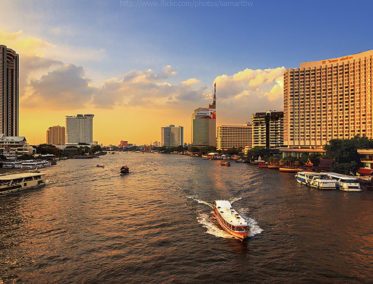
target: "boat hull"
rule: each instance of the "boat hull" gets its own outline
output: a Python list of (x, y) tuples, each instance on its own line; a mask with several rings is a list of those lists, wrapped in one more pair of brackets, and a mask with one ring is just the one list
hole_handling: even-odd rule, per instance
[(281, 168), (280, 166), (279, 170), (280, 172), (291, 173), (296, 173), (302, 171), (302, 169), (298, 168)]
[(214, 208), (214, 215), (216, 218), (219, 224), (224, 230), (225, 231), (236, 238), (243, 240), (249, 237), (248, 231), (243, 232), (239, 232), (232, 230), (225, 225), (222, 219), (222, 218), (219, 213), (218, 213), (216, 208)]
[(46, 183), (44, 182), (40, 184), (38, 184), (27, 186), (17, 186), (13, 188), (5, 189), (1, 189), (0, 191), (0, 195), (4, 195), (13, 193), (17, 193), (18, 192), (31, 190), (38, 189), (43, 187), (46, 186)]

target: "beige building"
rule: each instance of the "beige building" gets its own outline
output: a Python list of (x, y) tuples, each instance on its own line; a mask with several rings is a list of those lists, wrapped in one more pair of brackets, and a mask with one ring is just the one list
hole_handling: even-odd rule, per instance
[(216, 147), (216, 128), (215, 109), (205, 108), (199, 108), (194, 111), (192, 118), (192, 142), (193, 146), (211, 146)]
[(252, 147), (258, 147), (273, 148), (273, 149), (281, 147), (284, 145), (284, 113), (279, 111), (268, 111), (266, 112), (258, 112), (252, 115)]
[(5, 136), (2, 134), (0, 134), (0, 154), (6, 157), (6, 159), (10, 160), (14, 160), (18, 157), (24, 155), (29, 155), (33, 154), (33, 147), (28, 144), (25, 137), (21, 136)]
[(0, 45), (0, 132), (6, 136), (18, 136), (19, 128), (19, 56), (14, 50), (10, 49), (3, 45)]
[(65, 145), (65, 127), (61, 126), (52, 126), (54, 127), (49, 127), (46, 134), (46, 138), (47, 144), (60, 145)]
[(252, 130), (251, 125), (222, 125), (217, 127), (217, 150), (225, 150), (235, 148), (239, 149), (247, 147), (251, 148), (252, 142)]
[(321, 148), (332, 139), (348, 139), (358, 135), (373, 138), (372, 126), (373, 100), (372, 92), (373, 80), (373, 50), (368, 51), (342, 57), (312, 62), (301, 63), (299, 68), (289, 69), (284, 73), (284, 136), (285, 144), (290, 148)]

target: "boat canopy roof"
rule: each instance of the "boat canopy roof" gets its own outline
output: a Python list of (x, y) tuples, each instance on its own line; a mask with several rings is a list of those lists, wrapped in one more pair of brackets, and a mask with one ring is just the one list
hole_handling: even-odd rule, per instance
[(41, 176), (45, 174), (43, 173), (19, 173), (17, 174), (13, 174), (0, 176), (0, 180), (10, 180), (24, 178), (28, 177), (32, 177)]
[(331, 177), (336, 178), (338, 178), (346, 180), (357, 180), (357, 178), (353, 176), (346, 175), (332, 172), (326, 172), (328, 173), (324, 173)]
[(230, 202), (226, 200), (216, 200), (215, 203), (217, 209), (224, 220), (233, 226), (246, 226), (248, 225), (245, 219), (241, 216), (239, 214), (235, 209), (233, 209)]

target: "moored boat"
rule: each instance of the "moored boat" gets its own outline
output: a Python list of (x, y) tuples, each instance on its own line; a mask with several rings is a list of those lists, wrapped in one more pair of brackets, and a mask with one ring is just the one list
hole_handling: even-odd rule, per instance
[(231, 165), (229, 161), (221, 161), (220, 164), (221, 166), (225, 166), (230, 167)]
[(311, 177), (316, 173), (313, 172), (301, 171), (296, 173), (295, 177), (298, 183), (305, 185), (308, 185)]
[(309, 179), (310, 180), (306, 183), (310, 186), (315, 188), (324, 190), (331, 189), (335, 189), (337, 188), (337, 184), (336, 180), (331, 179), (327, 174), (323, 173), (316, 173), (312, 175), (310, 175)]
[(274, 164), (270, 164), (266, 167), (269, 169), (278, 169), (281, 167), (278, 165)]
[(284, 167), (279, 167), (279, 171), (281, 172), (290, 173), (296, 173), (304, 170), (300, 168)]
[(373, 174), (373, 169), (366, 167), (362, 167), (358, 169), (358, 173), (362, 176), (369, 176)]
[(361, 191), (360, 183), (359, 182), (357, 178), (353, 176), (346, 175), (330, 172), (325, 174), (329, 175), (327, 176), (330, 178), (336, 181), (337, 187), (337, 189), (344, 191), (353, 191), (357, 192)]
[(258, 168), (268, 168), (268, 164), (265, 162), (259, 162), (258, 164)]
[(0, 176), (0, 194), (5, 194), (19, 191), (37, 188), (41, 187), (46, 185), (44, 178), (43, 179), (44, 174), (35, 172), (33, 173), (24, 173), (5, 175)]
[(213, 207), (214, 209), (214, 214), (220, 226), (227, 232), (238, 239), (243, 240), (249, 237), (249, 227), (246, 221), (236, 210), (232, 208), (232, 206), (230, 202), (226, 200), (216, 200)]

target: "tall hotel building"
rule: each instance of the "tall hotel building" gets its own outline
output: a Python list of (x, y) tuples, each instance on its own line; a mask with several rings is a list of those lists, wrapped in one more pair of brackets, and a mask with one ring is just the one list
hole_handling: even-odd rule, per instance
[(320, 149), (332, 139), (348, 139), (358, 135), (373, 138), (372, 126), (373, 102), (372, 86), (373, 82), (373, 50), (352, 55), (319, 61), (302, 63), (299, 68), (289, 69), (284, 73), (284, 134), (285, 144), (288, 148), (315, 149)]
[(217, 150), (225, 150), (234, 148), (238, 149), (248, 147), (246, 148), (251, 148), (252, 144), (252, 128), (250, 124), (246, 125), (224, 125), (218, 126), (217, 131)]
[(182, 146), (184, 143), (184, 128), (181, 126), (169, 125), (169, 126), (161, 128), (161, 145), (164, 146), (169, 147), (173, 147)]
[(284, 138), (283, 134), (284, 124), (284, 113), (279, 111), (268, 111), (266, 112), (259, 112), (252, 115), (252, 147), (264, 147), (268, 149), (273, 148), (273, 149), (282, 147), (284, 144)]
[(47, 144), (58, 145), (64, 145), (65, 143), (65, 127), (61, 126), (54, 126), (48, 128), (46, 135)]
[(213, 103), (209, 105), (209, 108), (199, 108), (195, 109), (192, 115), (192, 145), (198, 147), (205, 146), (209, 146), (216, 147), (216, 84), (214, 84), (214, 88)]
[(14, 51), (10, 49), (3, 45), (0, 45), (0, 132), (6, 136), (18, 136), (19, 126), (19, 55)]
[(93, 144), (93, 120), (94, 114), (79, 114), (76, 116), (66, 116), (66, 121), (67, 143), (70, 144), (76, 144), (80, 143)]

